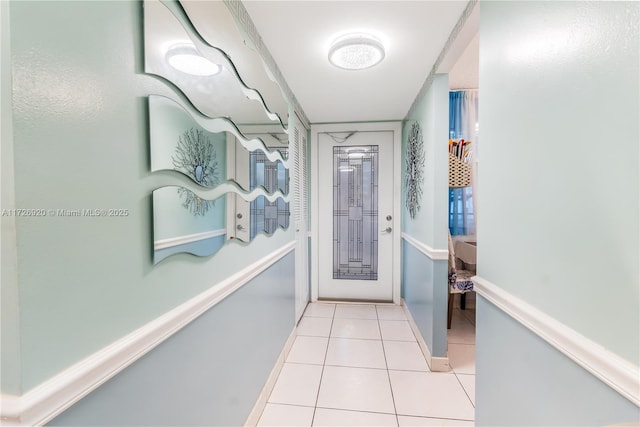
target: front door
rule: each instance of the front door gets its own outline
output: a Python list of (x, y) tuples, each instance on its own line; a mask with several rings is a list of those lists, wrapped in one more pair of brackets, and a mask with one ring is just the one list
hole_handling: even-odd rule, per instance
[(319, 299), (330, 299), (390, 302), (394, 300), (394, 237), (399, 232), (395, 228), (394, 187), (394, 164), (394, 143), (398, 130), (363, 130), (340, 132), (327, 131), (315, 133), (317, 140), (318, 238), (318, 284), (317, 295)]

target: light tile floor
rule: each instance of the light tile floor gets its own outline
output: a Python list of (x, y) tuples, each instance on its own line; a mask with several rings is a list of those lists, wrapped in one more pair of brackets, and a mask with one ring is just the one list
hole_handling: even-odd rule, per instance
[(467, 297), (467, 310), (455, 309), (452, 327), (448, 335), (449, 354), (452, 371), (447, 373), (431, 372), (401, 307), (388, 305), (315, 303), (309, 304), (298, 327), (296, 338), (259, 421), (260, 426), (473, 426), (475, 390), (475, 299)]

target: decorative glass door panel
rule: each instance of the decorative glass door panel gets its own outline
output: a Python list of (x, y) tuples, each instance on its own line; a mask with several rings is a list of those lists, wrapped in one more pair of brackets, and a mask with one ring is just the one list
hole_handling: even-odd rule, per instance
[[(317, 132), (317, 146), (318, 232), (318, 289), (318, 299), (342, 299), (368, 301), (393, 301), (393, 278), (394, 240), (397, 236), (394, 229), (395, 220), (394, 209), (394, 136), (400, 130), (398, 126), (392, 130), (338, 131)], [(334, 125), (321, 125), (330, 128)]]
[[(279, 197), (271, 203), (265, 196), (260, 196), (250, 203), (250, 239), (253, 239), (259, 232), (273, 233), (280, 227), (285, 229), (289, 227), (290, 216), (289, 203)], [(262, 187), (270, 194), (280, 190), (287, 194), (289, 191), (289, 170), (285, 168), (282, 162), (276, 162), (270, 161), (262, 151), (252, 151), (249, 158), (250, 164), (250, 190), (254, 190), (255, 188)], [(287, 154), (287, 149), (280, 149), (283, 154)]]
[(333, 278), (344, 280), (378, 280), (378, 145), (367, 146), (333, 146)]

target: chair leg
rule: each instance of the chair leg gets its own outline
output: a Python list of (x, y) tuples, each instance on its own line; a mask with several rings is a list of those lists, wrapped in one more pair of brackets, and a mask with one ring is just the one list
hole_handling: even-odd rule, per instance
[(453, 293), (449, 293), (448, 300), (448, 314), (447, 325), (447, 329), (451, 329), (452, 317), (453, 310), (454, 306), (454, 295)]
[(466, 293), (461, 293), (460, 296), (460, 306), (461, 310), (465, 310), (466, 306)]

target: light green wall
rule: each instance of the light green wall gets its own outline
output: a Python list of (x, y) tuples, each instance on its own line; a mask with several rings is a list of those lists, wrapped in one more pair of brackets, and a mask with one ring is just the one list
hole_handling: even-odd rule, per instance
[[(42, 2), (11, 2), (10, 7), (11, 40), (13, 75), (13, 116), (16, 206), (23, 208), (129, 208), (130, 216), (109, 218), (63, 217), (17, 218), (18, 271), (20, 296), (21, 380), (25, 392), (60, 371), (215, 284), (293, 239), (293, 230), (279, 231), (272, 237), (259, 236), (248, 246), (234, 241), (212, 257), (172, 256), (156, 266), (152, 266), (152, 191), (160, 186), (183, 184), (172, 175), (149, 172), (148, 94), (167, 92), (161, 81), (143, 74), (142, 6), (140, 2), (119, 1), (63, 2), (46, 1)], [(3, 108), (3, 123), (9, 113)]]
[(634, 363), (640, 365), (640, 285), (638, 272), (640, 200), (639, 172), (640, 62), (640, 2), (482, 2), (480, 12), (480, 106), (482, 145), (478, 170), (478, 274), (543, 311), (581, 334)]
[[(3, 214), (1, 218), (1, 228), (0, 308), (0, 389), (3, 393), (19, 394), (21, 390), (20, 374), (19, 299), (17, 271), (15, 217)], [(15, 209), (13, 134), (11, 104), (11, 74), (9, 26), (9, 7), (8, 2), (0, 2), (0, 109), (2, 113), (0, 117), (0, 142), (1, 205), (1, 209)]]
[[(447, 245), (448, 162), (447, 150), (449, 114), (448, 93), (449, 89), (448, 74), (439, 74), (434, 76), (431, 86), (410, 116), (406, 117), (403, 128), (402, 149), (403, 157), (402, 161), (403, 189), (402, 201), (403, 205), (403, 232), (423, 243), (435, 249), (445, 249)], [(411, 219), (405, 203), (404, 183), (407, 139), (412, 125), (417, 121), (421, 127), (425, 154), (423, 194), (419, 210), (414, 219)]]

